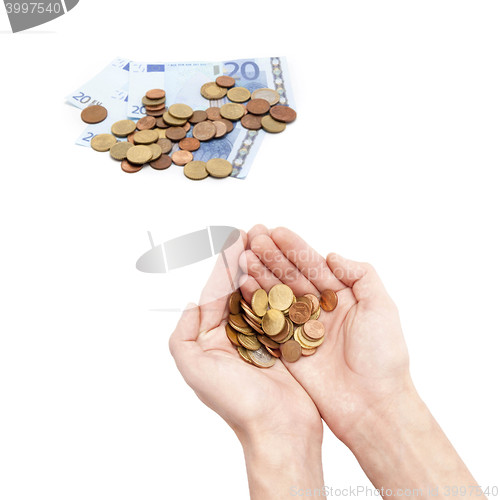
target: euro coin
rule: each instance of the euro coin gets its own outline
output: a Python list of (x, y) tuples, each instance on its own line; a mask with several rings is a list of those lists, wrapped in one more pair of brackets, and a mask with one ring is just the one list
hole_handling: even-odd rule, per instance
[(121, 120), (114, 123), (111, 128), (111, 132), (118, 137), (126, 137), (130, 134), (136, 130), (136, 123), (131, 120)]
[(273, 286), (269, 292), (269, 304), (271, 308), (276, 309), (280, 311), (284, 311), (288, 309), (292, 304), (294, 300), (294, 296), (293, 292), (290, 287), (284, 284), (279, 284), (274, 286)]
[(280, 346), (281, 352), (284, 360), (290, 363), (293, 363), (299, 360), (302, 355), (302, 347), (296, 340), (290, 340)]
[(152, 162), (158, 160), (162, 155), (162, 148), (157, 144), (150, 144), (148, 147), (150, 148), (153, 154), (150, 160), (148, 161)]
[(262, 117), (260, 116), (255, 115), (251, 114), (247, 114), (241, 118), (241, 125), (245, 128), (249, 130), (260, 130), (262, 127)]
[(110, 149), (117, 141), (116, 137), (110, 134), (98, 134), (92, 138), (91, 143), (91, 147), (95, 150), (99, 152), (105, 152), (110, 150)]
[(143, 130), (135, 133), (134, 140), (135, 144), (149, 145), (155, 142), (159, 139), (159, 134), (157, 130)]
[(165, 131), (166, 137), (167, 138), (173, 141), (179, 141), (186, 137), (186, 131), (181, 127), (175, 126), (177, 127), (170, 127)]
[(226, 88), (230, 88), (234, 86), (236, 82), (234, 78), (229, 76), (224, 75), (217, 78), (216, 79), (216, 84), (220, 87)]
[(188, 163), (192, 161), (193, 161), (193, 155), (191, 152), (183, 150), (179, 150), (175, 152), (171, 154), (171, 156), (173, 163), (179, 166), (184, 166)]
[(209, 174), (213, 177), (219, 178), (223, 178), (227, 177), (231, 174), (233, 169), (232, 165), (229, 161), (219, 158), (215, 158), (209, 160), (206, 164), (206, 169)]
[(225, 103), (220, 109), (220, 113), (222, 117), (232, 121), (236, 121), (240, 119), (244, 116), (245, 112), (244, 108), (240, 105), (236, 103)]
[(246, 105), (248, 112), (257, 115), (263, 115), (267, 113), (270, 109), (270, 105), (268, 101), (264, 99), (251, 99)]
[(187, 120), (192, 117), (193, 113), (193, 111), (191, 107), (185, 104), (181, 104), (180, 103), (176, 104), (173, 104), (169, 107), (168, 112), (175, 118)]
[(152, 89), (148, 91), (145, 94), (148, 99), (155, 100), (161, 99), (165, 98), (166, 95), (164, 90), (162, 89)]
[(179, 147), (184, 150), (193, 152), (194, 151), (198, 150), (200, 147), (200, 142), (198, 139), (191, 137), (186, 137), (179, 142)]
[(195, 125), (193, 128), (193, 136), (200, 141), (207, 141), (215, 137), (216, 132), (216, 128), (211, 121), (205, 121)]
[(219, 86), (214, 82), (208, 82), (202, 86), (200, 92), (203, 97), (209, 100), (217, 100), (221, 99), (227, 95), (227, 89)]
[(268, 305), (268, 296), (265, 290), (259, 289), (253, 293), (251, 301), (251, 305), (252, 309), (257, 316), (263, 317), (267, 311)]
[(261, 346), (258, 350), (251, 351), (247, 351), (249, 357), (252, 363), (261, 368), (268, 368), (273, 367), (276, 361), (276, 357), (272, 356), (265, 348)]
[(137, 165), (142, 165), (146, 163), (152, 159), (153, 153), (149, 147), (145, 145), (137, 145), (139, 146), (134, 146), (127, 151), (127, 160), (131, 163)]
[(88, 124), (95, 124), (99, 123), (103, 121), (107, 118), (108, 114), (107, 109), (102, 106), (98, 105), (91, 105), (83, 110), (81, 113), (81, 120)]
[(123, 161), (126, 157), (127, 155), (127, 151), (134, 145), (128, 142), (119, 142), (115, 144), (110, 148), (110, 154), (112, 158), (119, 161)]
[(239, 342), (237, 337), (238, 333), (228, 324), (225, 325), (226, 334), (231, 343), (236, 346), (242, 346)]
[(143, 166), (142, 165), (138, 166), (137, 165), (133, 165), (126, 160), (122, 160), (121, 167), (124, 172), (129, 173), (136, 173), (142, 170)]
[(245, 347), (247, 350), (254, 351), (260, 348), (262, 345), (258, 340), (256, 336), (254, 335), (245, 335), (241, 333), (237, 333), (238, 342), (239, 342), (241, 346)]
[(154, 117), (150, 116), (146, 116), (142, 118), (137, 122), (136, 127), (139, 131), (144, 130), (148, 130), (153, 129), (156, 125), (156, 120)]
[(249, 100), (251, 96), (251, 94), (249, 90), (243, 87), (234, 87), (227, 91), (227, 98), (233, 102), (240, 103), (241, 103), (245, 102)]
[(273, 133), (279, 133), (283, 132), (286, 128), (286, 124), (282, 122), (277, 121), (274, 119), (269, 115), (264, 115), (266, 116), (262, 117), (261, 123), (262, 127), (266, 132)]
[(285, 325), (285, 318), (282, 312), (276, 309), (270, 309), (264, 314), (262, 322), (262, 328), (264, 332), (271, 336), (279, 334), (283, 329)]
[(163, 119), (168, 125), (173, 127), (176, 126), (181, 127), (185, 124), (187, 120), (185, 119), (180, 119), (175, 117), (168, 112), (170, 111), (167, 111), (163, 113)]
[(238, 347), (237, 349), (239, 354), (247, 363), (252, 364), (253, 364), (251, 358), (250, 358), (247, 350), (243, 347)]
[(150, 161), (150, 165), (153, 169), (158, 170), (164, 170), (170, 167), (172, 163), (172, 159), (167, 154), (163, 154), (155, 161)]
[(270, 114), (275, 120), (286, 123), (292, 123), (296, 118), (296, 111), (289, 107), (281, 105), (277, 105), (270, 109)]
[(239, 291), (236, 291), (231, 294), (229, 301), (229, 310), (231, 314), (235, 315), (239, 314), (240, 310), (240, 306), (241, 294)]
[(173, 146), (171, 140), (167, 138), (160, 138), (157, 143), (161, 148), (163, 154), (167, 154), (171, 151)]
[(252, 99), (264, 99), (268, 101), (271, 107), (275, 105), (280, 101), (280, 96), (278, 92), (272, 89), (268, 88), (262, 88), (255, 90), (252, 94)]
[(192, 161), (185, 165), (184, 170), (184, 175), (188, 178), (192, 180), (200, 180), (205, 179), (209, 175), (206, 169), (206, 163), (202, 161)]
[(321, 293), (320, 302), (320, 306), (324, 311), (329, 312), (333, 311), (337, 306), (338, 302), (338, 298), (336, 292), (332, 290), (325, 290)]

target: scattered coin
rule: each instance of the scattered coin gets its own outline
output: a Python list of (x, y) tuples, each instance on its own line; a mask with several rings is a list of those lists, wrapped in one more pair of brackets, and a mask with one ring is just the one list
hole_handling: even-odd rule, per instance
[(247, 350), (243, 347), (238, 347), (237, 350), (241, 357), (247, 362), (251, 364), (253, 364), (251, 358), (250, 358)]
[(251, 96), (251, 92), (247, 89), (244, 87), (234, 87), (227, 91), (227, 98), (233, 102), (240, 103), (241, 103), (245, 102), (249, 100)]
[(167, 154), (171, 151), (173, 146), (171, 140), (167, 138), (162, 138), (158, 140), (157, 144), (161, 147), (162, 151), (163, 154)]
[(107, 109), (102, 106), (98, 105), (91, 105), (83, 110), (81, 113), (81, 118), (85, 123), (90, 124), (95, 124), (99, 123), (103, 121), (107, 118), (108, 114)]
[(291, 108), (287, 106), (279, 105), (275, 105), (277, 106), (272, 107), (270, 111), (271, 116), (276, 120), (282, 122), (286, 123), (290, 123), (295, 120), (297, 115), (295, 111)]
[(182, 119), (176, 118), (169, 113), (169, 111), (167, 111), (161, 116), (163, 116), (163, 120), (170, 126), (178, 126), (182, 127), (186, 122), (187, 121), (186, 119)]
[(293, 363), (299, 360), (302, 355), (302, 347), (296, 340), (290, 340), (280, 346), (281, 352), (283, 357), (286, 362)]
[(268, 305), (268, 296), (264, 289), (258, 289), (253, 293), (251, 301), (251, 306), (256, 315), (260, 317), (263, 317), (267, 311)]
[(273, 286), (269, 292), (269, 304), (271, 308), (276, 309), (280, 311), (285, 311), (289, 309), (292, 304), (294, 299), (294, 295), (292, 290), (287, 285), (283, 284), (279, 284), (274, 286)]
[(112, 158), (119, 161), (123, 161), (127, 156), (127, 151), (134, 145), (129, 142), (117, 142), (117, 143), (113, 145), (110, 149), (110, 154)]
[(206, 111), (207, 119), (212, 121), (219, 120), (221, 119), (220, 108), (218, 107), (210, 107), (206, 109)]
[(198, 110), (197, 110), (193, 112), (193, 114), (189, 120), (190, 124), (195, 124), (206, 120), (207, 119), (207, 115), (206, 111)]
[(167, 129), (165, 133), (167, 138), (173, 141), (179, 141), (186, 137), (186, 131), (181, 127), (171, 127)]
[(184, 166), (189, 163), (193, 161), (193, 154), (189, 151), (181, 150), (179, 150), (171, 154), (172, 162), (179, 166)]
[(155, 100), (162, 99), (166, 97), (165, 92), (163, 89), (152, 89), (146, 92), (146, 97), (151, 100)]
[(291, 305), (289, 312), (289, 316), (292, 321), (296, 324), (300, 325), (306, 323), (310, 318), (311, 314), (310, 305), (299, 301)]
[(320, 305), (323, 310), (327, 312), (331, 312), (337, 307), (338, 301), (338, 297), (335, 291), (331, 290), (324, 290), (321, 294), (320, 301)]
[(220, 113), (222, 117), (232, 121), (236, 121), (242, 118), (245, 114), (243, 107), (236, 103), (225, 103), (220, 109)]
[(98, 134), (92, 138), (91, 143), (91, 147), (95, 150), (99, 152), (104, 152), (109, 151), (112, 146), (117, 142), (116, 136), (109, 134)]
[(224, 118), (221, 118), (220, 121), (224, 123), (226, 127), (226, 133), (228, 134), (233, 131), (234, 127), (233, 123), (229, 120)]
[(202, 86), (200, 92), (203, 97), (209, 100), (217, 100), (221, 99), (227, 95), (227, 89), (219, 86), (214, 82), (208, 82)]
[(262, 328), (264, 332), (271, 336), (277, 335), (281, 333), (286, 323), (284, 314), (280, 311), (276, 309), (269, 309), (265, 314), (262, 321)]
[(241, 125), (245, 128), (251, 130), (258, 130), (262, 128), (262, 117), (260, 116), (255, 115), (251, 114), (247, 114), (241, 118)]
[(239, 314), (240, 310), (240, 301), (242, 298), (241, 294), (239, 291), (235, 291), (237, 292), (232, 293), (229, 300), (229, 310), (231, 314), (235, 315)]
[(129, 173), (135, 173), (140, 171), (143, 167), (142, 165), (138, 166), (137, 165), (133, 165), (126, 160), (122, 160), (121, 167), (124, 172)]
[(142, 165), (146, 163), (152, 159), (153, 153), (149, 147), (145, 145), (137, 145), (139, 146), (134, 146), (127, 151), (127, 161), (135, 165)]
[(272, 356), (265, 348), (261, 346), (260, 348), (254, 351), (247, 351), (250, 359), (252, 363), (261, 368), (269, 368), (273, 366), (276, 361), (276, 357)]
[(200, 180), (205, 179), (209, 175), (206, 169), (206, 163), (201, 161), (192, 161), (185, 165), (184, 170), (184, 175), (188, 178), (192, 180)]
[(139, 131), (153, 129), (156, 125), (156, 121), (157, 121), (154, 117), (150, 116), (146, 116), (142, 118), (137, 122), (136, 126)]
[(174, 117), (180, 119), (188, 120), (193, 115), (193, 111), (191, 107), (185, 104), (173, 104), (169, 107), (168, 112)]
[(166, 154), (162, 154), (158, 159), (154, 161), (150, 161), (150, 165), (153, 169), (158, 170), (164, 170), (170, 167), (172, 163), (172, 161), (171, 157)]
[(142, 99), (142, 104), (146, 106), (154, 106), (159, 105), (165, 103), (166, 99), (165, 97), (158, 99), (151, 99), (145, 96)]
[(213, 121), (213, 123), (216, 128), (216, 133), (215, 138), (220, 138), (224, 136), (227, 132), (226, 124), (219, 120), (215, 120), (217, 121)]
[(238, 336), (237, 338), (238, 333), (228, 324), (226, 324), (225, 329), (226, 330), (226, 334), (231, 343), (237, 347), (241, 345), (238, 340)]
[(164, 114), (165, 110), (165, 107), (161, 107), (160, 109), (156, 110), (150, 110), (146, 109), (146, 114), (149, 116), (156, 117), (154, 118), (160, 117)]
[(136, 130), (136, 123), (131, 120), (121, 120), (114, 123), (111, 128), (111, 132), (118, 137), (126, 137), (130, 134)]
[(280, 101), (280, 96), (278, 92), (272, 89), (266, 88), (262, 88), (254, 91), (251, 95), (252, 99), (264, 99), (268, 101), (271, 106), (275, 105)]
[(191, 137), (186, 137), (179, 142), (179, 147), (184, 150), (193, 152), (194, 151), (198, 150), (200, 147), (200, 142), (198, 139)]
[(272, 133), (279, 133), (284, 131), (286, 127), (285, 123), (274, 120), (270, 115), (267, 115), (263, 117), (261, 122), (262, 126), (267, 132)]
[(235, 84), (235, 79), (229, 76), (223, 75), (225, 76), (219, 76), (216, 80), (216, 84), (220, 87), (226, 88), (230, 88), (234, 86)]
[(263, 115), (267, 113), (270, 109), (270, 105), (268, 101), (264, 99), (258, 98), (256, 99), (251, 99), (246, 105), (248, 112), (257, 115)]
[(216, 132), (216, 128), (211, 121), (205, 121), (195, 125), (193, 128), (193, 137), (201, 141), (207, 141), (215, 137)]
[(136, 144), (148, 145), (156, 142), (159, 138), (159, 136), (158, 131), (154, 130), (143, 130), (135, 133), (134, 138), (135, 145)]
[(231, 174), (233, 170), (233, 166), (229, 161), (219, 158), (215, 158), (209, 160), (206, 164), (206, 169), (209, 174), (213, 177), (219, 178), (223, 178), (227, 177)]
[(162, 155), (162, 148), (157, 144), (151, 144), (147, 146), (151, 149), (152, 153), (152, 156), (150, 160), (148, 161), (152, 162), (158, 160)]

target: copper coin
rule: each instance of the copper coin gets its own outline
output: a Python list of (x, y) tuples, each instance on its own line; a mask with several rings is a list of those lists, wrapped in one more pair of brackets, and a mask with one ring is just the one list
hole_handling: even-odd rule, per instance
[(166, 137), (167, 138), (173, 141), (179, 141), (184, 138), (185, 138), (186, 134), (185, 130), (181, 127), (171, 127), (167, 129), (165, 133)]
[(290, 321), (285, 321), (285, 324), (282, 330), (279, 334), (273, 336), (272, 339), (273, 340), (277, 342), (281, 342), (284, 340), (289, 336), (291, 327), (291, 323), (288, 322)]
[(195, 138), (189, 137), (190, 138), (185, 138), (180, 141), (179, 144), (180, 149), (188, 151), (195, 151), (199, 149), (200, 147), (200, 142), (199, 140)]
[(208, 121), (204, 121), (199, 123), (194, 126), (193, 131), (193, 136), (197, 139), (201, 141), (207, 141), (215, 137), (216, 131), (216, 127), (212, 122)]
[(281, 353), (280, 349), (273, 349), (265, 345), (265, 349), (274, 357), (279, 358), (281, 357)]
[(221, 119), (220, 108), (218, 107), (209, 107), (211, 108), (207, 108), (206, 113), (208, 119), (212, 121), (219, 120)]
[(261, 116), (259, 116), (251, 114), (247, 114), (241, 118), (241, 125), (245, 128), (251, 130), (257, 130), (261, 129), (262, 125), (261, 123), (262, 119)]
[(185, 122), (187, 123), (183, 125), (183, 128), (187, 134), (191, 129), (191, 124), (189, 122)]
[(256, 98), (258, 99), (253, 99), (249, 101), (246, 105), (247, 111), (250, 113), (257, 115), (262, 115), (268, 112), (270, 108), (270, 105), (268, 101), (264, 99), (262, 99)]
[(296, 302), (290, 307), (289, 314), (290, 319), (296, 324), (300, 325), (305, 323), (309, 320), (311, 313), (310, 309), (310, 305), (303, 302)]
[(278, 349), (280, 345), (280, 344), (271, 339), (265, 335), (258, 335), (257, 337), (262, 344), (273, 349)]
[(332, 290), (326, 290), (321, 293), (320, 302), (321, 307), (324, 311), (329, 312), (333, 311), (337, 306), (338, 302), (338, 298), (336, 292)]
[(165, 112), (165, 108), (162, 108), (156, 111), (150, 111), (146, 110), (146, 114), (149, 116), (157, 117), (162, 116)]
[(227, 129), (226, 124), (219, 120), (216, 121), (213, 121), (214, 126), (216, 127), (216, 131), (215, 138), (219, 138), (224, 136), (227, 132)]
[(146, 116), (142, 118), (137, 122), (137, 128), (139, 131), (144, 130), (148, 130), (153, 129), (156, 125), (156, 119), (150, 116)]
[(308, 349), (302, 347), (302, 355), (305, 356), (310, 356), (315, 354), (317, 349), (316, 348)]
[(309, 310), (309, 314), (311, 315), (313, 311), (313, 304), (310, 298), (306, 296), (302, 296), (297, 298), (297, 302), (301, 302), (307, 305), (307, 306)]
[(278, 105), (271, 108), (270, 113), (273, 118), (278, 121), (286, 123), (290, 123), (294, 121), (297, 115), (295, 111), (291, 107), (280, 105)]
[(191, 152), (183, 150), (178, 150), (172, 154), (172, 160), (175, 164), (179, 166), (183, 166), (192, 161), (193, 160), (193, 156)]
[(165, 97), (165, 91), (162, 89), (152, 89), (146, 92), (146, 96), (147, 98), (152, 100), (161, 99)]
[(134, 136), (136, 132), (135, 132), (131, 133), (131, 134), (127, 136), (127, 141), (133, 143), (134, 145)]
[(202, 110), (198, 110), (193, 112), (193, 114), (189, 120), (190, 123), (193, 124), (199, 123), (206, 120), (207, 118), (207, 113)]
[(229, 307), (230, 313), (234, 315), (238, 315), (240, 312), (240, 300), (242, 300), (242, 297), (240, 291), (236, 291), (231, 294), (229, 301)]
[(159, 159), (150, 162), (150, 166), (154, 169), (159, 170), (164, 170), (171, 166), (172, 162), (172, 161), (171, 157), (166, 154), (162, 154)]
[(217, 85), (220, 87), (226, 88), (230, 88), (234, 86), (236, 82), (235, 83), (235, 79), (229, 76), (219, 76), (216, 80)]
[(302, 355), (302, 348), (298, 342), (294, 340), (290, 340), (280, 346), (281, 352), (283, 357), (286, 362), (292, 363), (298, 361)]
[(320, 307), (319, 299), (313, 294), (306, 294), (304, 297), (308, 298), (311, 301), (312, 307), (311, 313), (313, 314), (317, 312)]
[(161, 116), (156, 119), (156, 126), (159, 128), (164, 129), (168, 128), (169, 125), (165, 123), (162, 116)]
[(160, 104), (152, 106), (145, 106), (145, 109), (148, 111), (156, 111), (161, 109), (165, 109), (165, 104), (163, 103), (161, 104)]
[(161, 147), (163, 155), (164, 154), (168, 154), (171, 151), (173, 146), (171, 140), (166, 138), (162, 138), (157, 141), (157, 144)]
[(138, 172), (142, 169), (142, 165), (137, 166), (130, 163), (126, 160), (121, 161), (121, 167), (124, 172), (129, 173), (134, 173)]
[(325, 334), (325, 328), (322, 322), (315, 320), (309, 320), (304, 324), (303, 329), (303, 333), (308, 338), (312, 340), (319, 340), (323, 338)]
[(83, 110), (81, 113), (81, 118), (85, 123), (92, 124), (100, 123), (106, 119), (108, 114), (107, 109), (102, 106), (96, 105), (91, 105)]
[(221, 118), (219, 121), (223, 122), (226, 126), (227, 133), (229, 133), (233, 131), (234, 127), (233, 122), (224, 118)]

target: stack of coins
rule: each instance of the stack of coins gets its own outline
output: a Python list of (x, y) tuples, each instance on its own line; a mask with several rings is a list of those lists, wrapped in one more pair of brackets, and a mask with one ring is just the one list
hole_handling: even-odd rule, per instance
[(148, 115), (155, 117), (161, 116), (165, 111), (166, 94), (164, 90), (160, 89), (150, 89), (145, 95), (142, 99), (142, 104), (143, 104)]
[(301, 357), (314, 355), (318, 347), (323, 343), (325, 336), (325, 326), (318, 320), (322, 309), (333, 312), (338, 302), (337, 294), (332, 290), (325, 290), (319, 298), (312, 294), (296, 297), (290, 287), (284, 284), (277, 284), (267, 293), (263, 288), (255, 291), (249, 305), (242, 297), (240, 291), (234, 292), (229, 299), (229, 317), (226, 326), (226, 333), (229, 340), (237, 349), (241, 357), (248, 362), (262, 368), (271, 368), (279, 357), (290, 363), (298, 361)]
[(259, 88), (252, 93), (244, 87), (235, 87), (236, 82), (234, 78), (227, 76), (220, 76), (213, 82), (209, 82), (203, 85), (200, 91), (202, 96), (209, 100), (219, 100), (225, 97), (231, 102), (223, 104), (219, 110), (221, 117), (231, 121), (240, 121), (243, 127), (250, 130), (258, 130), (262, 129), (270, 133), (279, 133), (285, 131), (287, 123), (293, 122), (296, 118), (296, 113), (291, 107), (279, 104), (281, 95), (275, 90), (267, 88)]

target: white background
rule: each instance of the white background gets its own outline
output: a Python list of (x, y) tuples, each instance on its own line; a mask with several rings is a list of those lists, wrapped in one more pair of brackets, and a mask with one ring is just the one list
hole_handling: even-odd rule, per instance
[[(413, 377), (419, 391), (481, 485), (499, 485), (499, 334), (500, 268), (499, 261), (500, 5), (497, 1), (394, 1), (318, 2), (229, 1), (153, 2), (83, 0), (70, 14), (30, 32), (11, 35), (5, 11), (0, 9), (0, 166), (1, 250), (0, 429), (0, 499), (243, 499), (248, 496), (243, 457), (237, 440), (223, 421), (200, 403), (178, 374), (166, 344), (179, 315), (151, 309), (181, 306), (197, 298), (205, 279), (195, 273), (153, 276), (135, 270), (136, 259), (149, 248), (148, 229), (158, 243), (209, 225), (226, 224), (248, 229), (255, 223), (290, 226), (323, 253), (333, 251), (374, 264), (399, 307), (411, 356)], [(288, 56), (299, 118), (283, 135), (267, 137), (247, 180), (190, 182), (178, 167), (127, 175), (106, 155), (72, 145), (83, 128), (77, 109), (64, 104), (64, 96), (89, 79), (116, 56), (149, 61), (215, 60), (270, 55)], [(349, 450), (326, 431), (324, 450), (325, 483), (332, 486), (369, 485)]]

